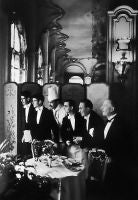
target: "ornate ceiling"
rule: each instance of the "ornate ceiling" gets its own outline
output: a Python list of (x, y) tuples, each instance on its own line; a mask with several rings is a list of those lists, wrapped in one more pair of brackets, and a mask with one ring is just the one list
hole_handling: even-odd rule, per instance
[[(48, 64), (52, 58), (51, 54), (55, 53), (54, 57), (55, 61), (55, 66), (54, 67), (57, 71), (61, 71), (67, 65), (73, 61), (74, 64), (80, 63), (84, 66), (86, 70), (86, 74), (90, 75), (94, 74), (94, 70), (98, 70), (97, 65), (99, 66), (100, 63), (105, 66), (106, 60), (106, 48), (107, 26), (107, 11), (110, 9), (109, 4), (114, 1), (112, 0), (71, 0), (66, 1), (64, 0), (3, 0), (3, 5), (10, 14), (13, 13), (21, 19), (24, 23), (27, 34), (28, 52), (35, 52), (38, 50), (42, 36), (45, 33), (49, 32), (48, 37), (48, 56)], [(47, 44), (43, 44), (43, 46), (47, 46)]]

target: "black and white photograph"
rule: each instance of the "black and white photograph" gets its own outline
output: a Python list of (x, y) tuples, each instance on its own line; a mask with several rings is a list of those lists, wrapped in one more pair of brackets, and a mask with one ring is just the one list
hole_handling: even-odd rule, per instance
[(138, 84), (138, 2), (134, 0), (20, 0), (0, 0), (0, 200), (123, 200), (138, 199)]

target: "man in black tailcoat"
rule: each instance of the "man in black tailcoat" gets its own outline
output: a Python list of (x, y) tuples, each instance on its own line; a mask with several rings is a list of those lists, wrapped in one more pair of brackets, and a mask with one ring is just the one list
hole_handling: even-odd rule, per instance
[(73, 143), (74, 142), (78, 143), (81, 142), (82, 138), (83, 138), (84, 130), (85, 127), (84, 120), (81, 116), (80, 114), (75, 111), (75, 102), (72, 100), (69, 99), (64, 101), (64, 107), (67, 114), (68, 115), (63, 118), (63, 122), (61, 128), (61, 134), (63, 142), (67, 144), (65, 145), (69, 145)]
[[(31, 102), (30, 92), (28, 91), (25, 91), (21, 92), (21, 101), (22, 105), (21, 114), (21, 130), (22, 134), (20, 140), (18, 144), (20, 144), (18, 150), (19, 148), (19, 154), (26, 156), (31, 155), (31, 149), (32, 135), (32, 131), (35, 124), (35, 118), (36, 112)], [(22, 141), (22, 145), (21, 143)], [(23, 148), (20, 148), (21, 147)]]
[(52, 140), (57, 143), (59, 139), (58, 132), (58, 126), (51, 111), (47, 109), (47, 108), (43, 106), (44, 98), (44, 96), (42, 95), (34, 95), (32, 98), (32, 103), (36, 111), (35, 124), (35, 126), (32, 133), (32, 138), (35, 139), (40, 140), (40, 141), (48, 139)]
[(126, 199), (128, 198), (128, 194), (131, 190), (131, 174), (132, 148), (132, 131), (131, 131), (128, 123), (119, 115), (117, 103), (114, 100), (108, 99), (106, 100), (105, 100), (101, 108), (102, 110), (103, 116), (107, 118), (107, 123), (104, 130), (104, 137), (103, 146), (102, 146), (109, 158), (109, 162), (105, 179), (105, 183), (107, 183), (108, 193), (113, 196), (109, 197), (115, 199), (119, 198)]
[(94, 111), (93, 110), (93, 105), (91, 101), (87, 99), (85, 99), (81, 101), (79, 105), (79, 111), (82, 117), (84, 117), (86, 126), (85, 124), (84, 137), (82, 143), (82, 148), (89, 148), (87, 149), (95, 148), (99, 148), (99, 147), (103, 140), (103, 135), (104, 123), (101, 117)]

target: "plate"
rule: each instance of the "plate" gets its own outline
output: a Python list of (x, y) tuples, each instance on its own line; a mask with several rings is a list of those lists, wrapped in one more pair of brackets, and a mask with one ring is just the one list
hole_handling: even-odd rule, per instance
[(60, 157), (57, 155), (52, 155), (52, 159), (56, 159)]
[(67, 159), (67, 157), (65, 156), (61, 156), (59, 157), (63, 160)]
[(80, 162), (78, 162), (72, 163), (67, 160), (66, 159), (63, 163), (66, 168), (72, 171), (76, 172), (82, 170), (83, 166)]

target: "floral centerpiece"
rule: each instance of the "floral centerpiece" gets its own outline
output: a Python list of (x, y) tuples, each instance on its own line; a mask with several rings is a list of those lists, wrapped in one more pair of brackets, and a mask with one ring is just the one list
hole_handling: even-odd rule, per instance
[(33, 140), (31, 145), (33, 158), (35, 158), (34, 159), (33, 163), (32, 160), (31, 158), (30, 160), (32, 163), (28, 164), (29, 160), (29, 159), (24, 162), (20, 162), (15, 165), (15, 171), (18, 184), (19, 183), (24, 180), (26, 181), (31, 180), (31, 182), (37, 185), (39, 189), (47, 186), (48, 188), (52, 181), (52, 179), (48, 176), (42, 176), (38, 174), (37, 167), (41, 162), (42, 157), (43, 157), (48, 161), (46, 162), (49, 167), (51, 167), (51, 158), (54, 153), (55, 148), (55, 144), (53, 141), (49, 140), (37, 141), (39, 140)]
[(0, 176), (4, 176), (13, 175), (14, 167), (14, 166), (17, 161), (17, 156), (16, 156), (11, 153), (14, 147), (12, 141), (11, 143), (11, 139), (9, 135), (5, 140), (0, 143)]

